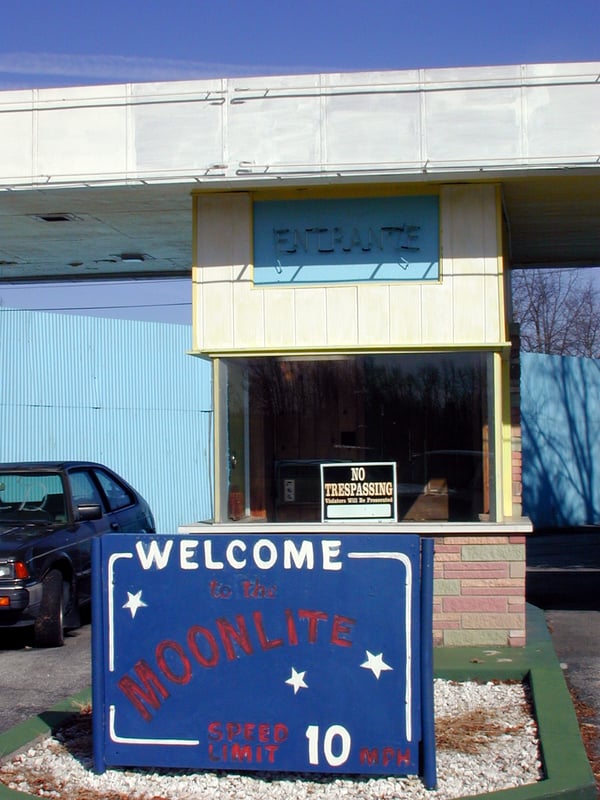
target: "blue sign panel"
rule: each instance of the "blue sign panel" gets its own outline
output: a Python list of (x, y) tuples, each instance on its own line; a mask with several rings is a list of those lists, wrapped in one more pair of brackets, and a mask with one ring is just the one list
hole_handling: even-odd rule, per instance
[(95, 769), (111, 766), (184, 767), (216, 769), (383, 774), (406, 774), (419, 772), (419, 751), (424, 727), (423, 706), (419, 537), (407, 535), (326, 535), (288, 536), (240, 533), (197, 536), (108, 535), (94, 541), (93, 705)]
[(284, 201), (258, 201), (254, 203), (254, 283), (258, 285), (357, 282), (390, 282), (410, 280), (427, 281), (439, 279), (439, 202), (437, 196), (417, 196), (344, 199), (328, 199)]

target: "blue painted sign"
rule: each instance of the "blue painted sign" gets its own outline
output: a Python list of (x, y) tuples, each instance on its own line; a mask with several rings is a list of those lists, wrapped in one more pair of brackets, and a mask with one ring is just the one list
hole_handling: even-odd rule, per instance
[(439, 279), (439, 201), (436, 195), (435, 196), (393, 197), (280, 201), (258, 201), (254, 203), (254, 283), (258, 285), (357, 282), (435, 281)]
[(321, 464), (321, 506), (323, 522), (368, 520), (374, 522), (397, 522), (396, 477), (396, 462), (370, 462), (360, 463), (351, 463), (339, 463)]
[(407, 535), (361, 535), (336, 533), (290, 536), (240, 531), (239, 535), (211, 533), (201, 536), (107, 535), (94, 541), (93, 707), (95, 768), (101, 772), (108, 766), (185, 767), (227, 770), (408, 774), (420, 770), (420, 746), (432, 720), (430, 680), (422, 678), (423, 655), (431, 652), (431, 639), (422, 642), (421, 554), (419, 537)]

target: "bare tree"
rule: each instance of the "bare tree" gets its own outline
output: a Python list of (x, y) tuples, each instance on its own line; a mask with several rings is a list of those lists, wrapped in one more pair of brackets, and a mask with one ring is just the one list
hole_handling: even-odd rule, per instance
[(548, 270), (533, 269), (515, 270), (512, 274), (512, 294), (514, 320), (520, 323), (521, 346), (525, 351), (552, 354), (600, 358), (600, 290), (588, 271), (567, 268)]

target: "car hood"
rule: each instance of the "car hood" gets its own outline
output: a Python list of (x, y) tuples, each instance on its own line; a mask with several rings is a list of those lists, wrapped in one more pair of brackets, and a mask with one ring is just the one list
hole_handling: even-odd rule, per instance
[(47, 523), (34, 522), (24, 522), (5, 520), (0, 522), (0, 554), (5, 554), (13, 551), (20, 545), (29, 545), (37, 539), (41, 539), (49, 534), (54, 532), (58, 529), (67, 526)]

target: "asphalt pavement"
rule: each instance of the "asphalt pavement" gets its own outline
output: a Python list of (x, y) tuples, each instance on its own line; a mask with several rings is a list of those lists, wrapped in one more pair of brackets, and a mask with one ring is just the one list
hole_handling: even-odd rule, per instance
[(600, 757), (600, 744), (597, 733), (600, 728), (600, 527), (539, 531), (527, 540), (527, 600), (545, 611), (545, 615), (555, 651), (563, 669), (565, 678), (573, 696), (584, 704), (591, 712), (588, 722), (595, 727), (596, 754)]
[(560, 610), (546, 611), (546, 619), (552, 638), (554, 648), (562, 667), (568, 683), (581, 701), (591, 708), (595, 709), (597, 724), (600, 724), (600, 610)]
[(80, 692), (91, 685), (91, 626), (88, 622), (78, 629), (67, 633), (64, 646), (59, 648), (37, 649), (32, 647), (31, 631), (26, 629), (0, 630), (0, 695), (2, 699), (0, 706), (0, 733), (49, 709), (58, 702)]

